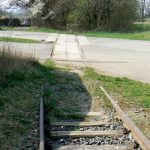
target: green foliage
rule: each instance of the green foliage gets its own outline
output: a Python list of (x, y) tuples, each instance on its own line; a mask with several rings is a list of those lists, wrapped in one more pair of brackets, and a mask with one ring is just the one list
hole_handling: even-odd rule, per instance
[(116, 31), (124, 31), (128, 29), (132, 24), (136, 17), (137, 13), (137, 0), (64, 0), (58, 1), (46, 1), (45, 4), (46, 4), (42, 12), (42, 20), (44, 21), (46, 26), (62, 29), (85, 30), (95, 30)]

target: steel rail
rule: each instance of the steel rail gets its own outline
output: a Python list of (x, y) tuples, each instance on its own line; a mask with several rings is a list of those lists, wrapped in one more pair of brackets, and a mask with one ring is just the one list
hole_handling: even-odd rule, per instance
[(44, 103), (42, 94), (41, 93), (40, 106), (40, 137), (39, 150), (44, 150), (45, 149), (44, 146), (45, 145), (44, 140)]
[(140, 146), (143, 150), (150, 150), (150, 140), (146, 138), (146, 137), (135, 124), (128, 115), (123, 112), (123, 111), (115, 101), (101, 85), (100, 87), (102, 91), (103, 91), (106, 96), (110, 101), (115, 109), (118, 115), (122, 120), (123, 121), (126, 128), (131, 131), (131, 133), (134, 139)]

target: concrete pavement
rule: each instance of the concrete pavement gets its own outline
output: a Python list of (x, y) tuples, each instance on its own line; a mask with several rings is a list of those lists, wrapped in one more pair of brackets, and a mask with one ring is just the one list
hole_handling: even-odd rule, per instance
[(82, 61), (82, 57), (81, 56), (79, 47), (77, 41), (76, 36), (72, 35), (66, 35), (64, 34), (63, 36), (63, 34), (59, 36), (56, 43), (54, 50), (53, 57), (53, 59), (58, 60), (76, 61)]

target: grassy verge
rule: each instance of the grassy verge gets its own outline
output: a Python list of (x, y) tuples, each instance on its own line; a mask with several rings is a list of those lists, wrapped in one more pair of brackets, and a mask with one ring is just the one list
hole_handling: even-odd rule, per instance
[(32, 27), (28, 29), (28, 31), (33, 32), (41, 32), (52, 33), (56, 33), (54, 32), (59, 33), (63, 32), (63, 31), (50, 28), (41, 28), (43, 27), (40, 28)]
[[(50, 28), (38, 28), (34, 27), (23, 29), (25, 28), (21, 29), (25, 31), (36, 32), (41, 32), (54, 33), (58, 33), (75, 34), (80, 34), (85, 36), (96, 37), (100, 37), (113, 38), (124, 39), (141, 40), (145, 40), (149, 41), (150, 39), (150, 22), (143, 22), (145, 23), (139, 22), (135, 22), (137, 23), (134, 23), (130, 30), (127, 32), (110, 32), (94, 31), (80, 33), (78, 32), (73, 32), (58, 30)], [(2, 28), (5, 30), (17, 30), (17, 28)], [(20, 31), (20, 28), (19, 29)]]
[(16, 54), (12, 53), (8, 50), (4, 49), (6, 50), (0, 52), (0, 149), (5, 150), (26, 149), (28, 144), (29, 148), (38, 149), (38, 120), (39, 102), (41, 90), (41, 86), (46, 82), (47, 82), (52, 78), (48, 71), (53, 70), (54, 64), (50, 62), (46, 65), (42, 65), (35, 61), (30, 58), (25, 58), (20, 55), (22, 54)]
[(144, 32), (138, 33), (134, 32), (136, 33), (123, 33), (109, 32), (89, 32), (83, 33), (83, 35), (91, 37), (101, 37), (110, 38), (123, 39), (138, 40), (145, 40), (149, 41), (150, 39), (150, 31), (148, 32)]
[(116, 98), (119, 100), (120, 104), (124, 104), (124, 106), (127, 105), (127, 109), (129, 106), (133, 107), (137, 107), (150, 108), (150, 85), (125, 78), (116, 78), (108, 76), (102, 75), (100, 75), (93, 70), (93, 69), (88, 68), (86, 69), (85, 70), (85, 77), (86, 77), (99, 82), (99, 84), (103, 85), (111, 94), (112, 92), (114, 96), (118, 96)]
[(149, 42), (150, 38), (150, 25), (149, 21), (148, 23), (144, 22), (146, 23), (134, 23), (131, 29), (127, 32), (119, 33), (120, 32), (116, 33), (118, 32), (86, 32), (82, 34), (86, 36), (97, 37), (101, 37), (112, 38), (125, 39), (140, 40), (148, 40)]
[[(125, 78), (116, 78), (108, 76), (97, 74), (94, 70), (90, 68), (86, 68), (85, 70), (85, 74), (84, 79), (85, 81), (90, 83), (89, 86), (90, 84), (89, 88), (95, 96), (100, 96), (101, 91), (99, 86), (102, 85), (117, 102), (122, 109), (129, 114), (132, 119), (143, 133), (149, 138), (150, 138), (150, 84), (147, 84), (139, 82)], [(105, 105), (110, 105), (108, 99), (105, 103)]]
[(63, 34), (67, 33), (71, 33), (68, 31), (60, 30), (51, 28), (41, 27), (36, 27), (32, 26), (34, 27), (25, 27), (27, 28), (21, 27), (3, 27), (2, 30), (5, 31), (23, 31), (34, 32), (38, 32), (53, 33), (63, 33), (61, 34), (65, 33)]
[(40, 43), (40, 42), (35, 40), (29, 39), (18, 38), (6, 37), (0, 37), (0, 41), (7, 42), (11, 42), (24, 43)]

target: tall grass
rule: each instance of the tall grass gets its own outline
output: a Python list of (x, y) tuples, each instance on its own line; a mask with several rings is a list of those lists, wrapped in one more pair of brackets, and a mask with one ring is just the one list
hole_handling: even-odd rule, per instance
[(33, 125), (33, 122), (37, 122), (35, 115), (39, 107), (39, 98), (40, 84), (42, 83), (36, 82), (39, 80), (34, 75), (38, 76), (38, 67), (39, 63), (35, 61), (32, 57), (23, 55), (23, 53), (14, 51), (11, 46), (6, 45), (0, 48), (0, 115), (0, 149), (5, 150), (22, 149), (21, 146), (24, 142), (22, 141), (24, 136), (32, 129), (33, 126), (34, 130), (36, 128), (36, 124)]
[(24, 55), (23, 53), (14, 51), (15, 50), (11, 50), (11, 46), (4, 46), (0, 48), (0, 87), (4, 88), (4, 87), (8, 85), (9, 82), (11, 82), (11, 80), (23, 80), (25, 77), (27, 72), (32, 72), (33, 70), (33, 64), (34, 64), (38, 63), (32, 57), (28, 55)]

